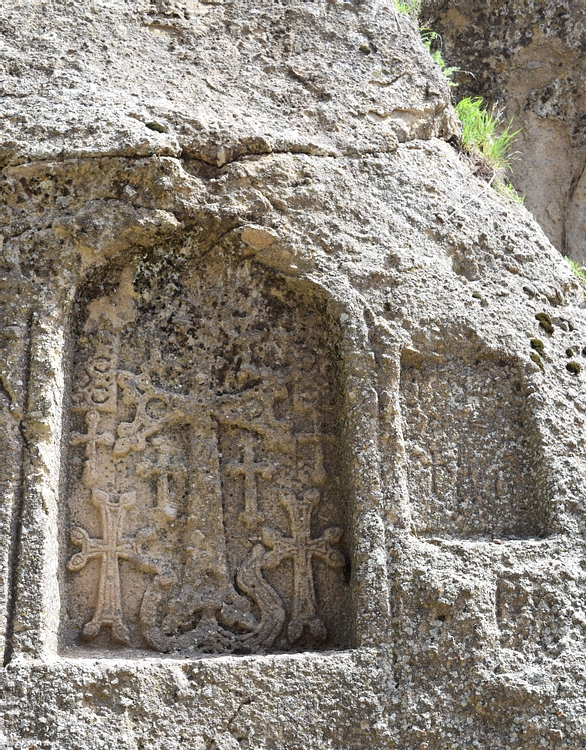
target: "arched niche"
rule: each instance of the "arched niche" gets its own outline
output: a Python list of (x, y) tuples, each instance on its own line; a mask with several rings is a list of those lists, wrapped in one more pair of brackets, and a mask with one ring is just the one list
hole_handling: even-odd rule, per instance
[(340, 379), (336, 363), (337, 334), (326, 301), (308, 287), (293, 289), (283, 277), (252, 262), (220, 253), (193, 260), (187, 253), (158, 250), (94, 274), (79, 294), (71, 338), (71, 396), (66, 418), (64, 545), (61, 644), (66, 653), (98, 653), (121, 647), (139, 653), (147, 649), (179, 656), (207, 653), (248, 653), (345, 647), (350, 639), (349, 563), (340, 443)]

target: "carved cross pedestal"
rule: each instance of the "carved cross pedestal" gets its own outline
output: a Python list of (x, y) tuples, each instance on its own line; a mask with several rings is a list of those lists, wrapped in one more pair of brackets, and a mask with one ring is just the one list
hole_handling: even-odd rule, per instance
[(300, 501), (292, 493), (282, 492), (280, 496), (280, 502), (286, 509), (290, 518), (291, 530), (291, 537), (285, 537), (278, 530), (262, 528), (262, 542), (271, 550), (264, 556), (263, 568), (275, 568), (285, 559), (292, 559), (294, 579), (293, 585), (294, 593), (291, 619), (287, 628), (287, 635), (289, 642), (293, 643), (301, 638), (305, 625), (309, 628), (311, 634), (317, 641), (324, 641), (327, 637), (327, 631), (323, 622), (317, 615), (317, 609), (312, 564), (313, 558), (317, 558), (333, 569), (342, 570), (345, 564), (344, 555), (333, 547), (341, 541), (343, 529), (334, 526), (325, 530), (323, 536), (317, 539), (311, 539), (311, 517), (320, 500), (320, 493), (316, 488), (305, 492)]
[(71, 542), (81, 547), (81, 551), (72, 556), (67, 566), (69, 571), (78, 572), (93, 558), (101, 558), (101, 568), (97, 604), (94, 616), (83, 628), (83, 636), (87, 639), (95, 638), (103, 626), (110, 626), (113, 639), (122, 644), (129, 644), (130, 633), (123, 620), (121, 598), (119, 560), (123, 559), (138, 563), (145, 570), (145, 565), (139, 555), (136, 543), (132, 540), (125, 540), (122, 536), (122, 527), (126, 511), (136, 503), (136, 492), (122, 493), (118, 502), (113, 502), (105, 491), (93, 487), (92, 492), (92, 503), (100, 510), (102, 531), (102, 539), (91, 538), (85, 530), (79, 527), (72, 531)]

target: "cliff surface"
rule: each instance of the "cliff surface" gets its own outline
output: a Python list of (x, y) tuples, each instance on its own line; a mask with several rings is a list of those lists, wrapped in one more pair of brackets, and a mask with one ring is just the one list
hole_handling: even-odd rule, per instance
[(462, 68), (455, 78), (459, 85), (457, 96), (482, 96), (487, 103), (503, 110), (505, 119), (514, 118), (514, 129), (522, 128), (514, 147), (518, 153), (513, 165), (513, 182), (551, 241), (561, 252), (581, 262), (586, 260), (586, 9), (580, 0), (548, 0), (544, 3), (525, 0), (500, 0), (455, 2), (451, 0), (430, 0), (422, 5), (421, 22), (441, 34), (444, 57), (449, 64)]
[(473, 175), (450, 142), (455, 130), (448, 86), (408, 21), (388, 3), (292, 3), (3, 0), (0, 17), (3, 93), (0, 126), (1, 347), (0, 429), (0, 744), (8, 748), (164, 750), (379, 750), (580, 748), (585, 744), (585, 544), (586, 294), (527, 210), (498, 195)]

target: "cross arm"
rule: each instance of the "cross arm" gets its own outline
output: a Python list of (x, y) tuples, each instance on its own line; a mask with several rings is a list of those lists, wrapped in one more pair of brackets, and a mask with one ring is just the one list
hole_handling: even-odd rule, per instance
[(291, 539), (285, 537), (278, 531), (274, 529), (263, 527), (261, 531), (262, 543), (271, 550), (264, 555), (262, 566), (268, 568), (273, 568), (278, 566), (283, 559), (288, 558), (294, 558), (296, 551)]
[(81, 551), (73, 555), (67, 564), (67, 569), (72, 572), (78, 572), (84, 567), (90, 559), (101, 556), (103, 552), (102, 540), (92, 539), (86, 531), (80, 527), (76, 527), (71, 534), (71, 542), (76, 545), (81, 547)]
[(334, 546), (340, 543), (344, 531), (341, 527), (331, 527), (325, 530), (322, 537), (311, 542), (313, 556), (325, 563), (334, 569), (341, 570), (344, 568), (346, 563), (344, 555)]
[(275, 467), (267, 465), (261, 464), (255, 468), (255, 473), (260, 476), (264, 479), (272, 479), (273, 476), (276, 470)]
[(246, 474), (246, 469), (244, 465), (236, 461), (230, 461), (226, 463), (225, 468), (226, 472), (230, 475), (236, 476)]
[(133, 563), (140, 571), (156, 575), (160, 575), (161, 571), (156, 563), (140, 554), (140, 553), (132, 543), (123, 543), (117, 547), (117, 554), (120, 559), (123, 559)]

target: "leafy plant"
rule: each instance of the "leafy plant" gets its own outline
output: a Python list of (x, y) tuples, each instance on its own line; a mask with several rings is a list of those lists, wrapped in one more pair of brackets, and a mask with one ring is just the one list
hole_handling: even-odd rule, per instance
[[(505, 177), (505, 173), (511, 170), (510, 162), (513, 157), (511, 148), (521, 129), (512, 132), (513, 118), (503, 127), (502, 112), (493, 107), (492, 111), (487, 110), (481, 97), (465, 97), (456, 105), (455, 110), (462, 124), (461, 142), (464, 150), (490, 168), (493, 173), (489, 183), (501, 195), (519, 204), (524, 204), (525, 197), (518, 194), (515, 188)], [(442, 53), (441, 36), (431, 28), (420, 27), (421, 40), (446, 78), (449, 86), (455, 87), (459, 85), (451, 78), (462, 69), (456, 66), (449, 66), (445, 61)], [(396, 8), (402, 13), (417, 19), (423, 0), (394, 0)]]
[(567, 261), (570, 266), (575, 277), (580, 281), (586, 285), (586, 268), (579, 263), (564, 255), (565, 260)]
[[(426, 47), (444, 75), (448, 80), (450, 86), (456, 87), (458, 84), (452, 80), (452, 76), (461, 70), (460, 67), (452, 66), (448, 66), (443, 57), (441, 47), (441, 38), (439, 34), (431, 29), (424, 27), (420, 29), (421, 38), (425, 47)], [(439, 46), (434, 50), (431, 49), (434, 44)]]
[(495, 180), (495, 190), (501, 195), (508, 198), (514, 202), (521, 204), (524, 204), (525, 200), (525, 196), (519, 194), (513, 185), (504, 178)]
[(396, 9), (402, 13), (416, 18), (419, 14), (422, 2), (422, 0), (394, 0)]
[(511, 170), (511, 148), (520, 130), (511, 132), (513, 120), (503, 127), (502, 112), (493, 108), (491, 112), (486, 109), (481, 97), (466, 97), (456, 105), (455, 110), (462, 124), (461, 142), (465, 150), (473, 157), (479, 158), (493, 170), (494, 189), (501, 195), (517, 203), (523, 204), (525, 199), (519, 195), (514, 187), (505, 177), (506, 172)]

